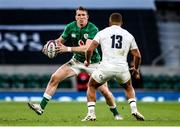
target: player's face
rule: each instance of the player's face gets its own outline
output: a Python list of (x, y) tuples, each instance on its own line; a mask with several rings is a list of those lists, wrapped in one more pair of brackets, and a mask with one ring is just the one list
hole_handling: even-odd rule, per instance
[(86, 11), (78, 10), (76, 12), (76, 16), (75, 16), (77, 23), (77, 25), (81, 28), (87, 25), (88, 19), (88, 15)]

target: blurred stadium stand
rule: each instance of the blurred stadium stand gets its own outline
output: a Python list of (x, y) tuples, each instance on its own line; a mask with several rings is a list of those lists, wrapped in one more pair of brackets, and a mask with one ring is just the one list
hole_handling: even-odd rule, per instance
[[(75, 12), (74, 9), (81, 5), (89, 8), (90, 20), (102, 29), (108, 25), (108, 16), (113, 12), (120, 12), (124, 18), (124, 23), (123, 27), (135, 36), (138, 45), (142, 55), (142, 64), (141, 68), (142, 78), (142, 84), (140, 85), (136, 84), (135, 87), (143, 90), (168, 90), (173, 91), (175, 90), (180, 91), (180, 32), (180, 2), (176, 0), (108, 0), (105, 2), (101, 0), (81, 0), (73, 1), (73, 5), (71, 0), (26, 0), (23, 1), (19, 0), (14, 1), (12, 0), (0, 0), (0, 87), (1, 91), (10, 90), (43, 90), (40, 88), (45, 88), (52, 73), (62, 64), (66, 62), (70, 59), (72, 54), (69, 53), (60, 55), (54, 59), (49, 59), (44, 55), (42, 54), (41, 49), (47, 40), (54, 39), (60, 35), (66, 24), (74, 20), (74, 16)], [(76, 86), (78, 80), (71, 78), (61, 82), (60, 88), (76, 91), (80, 89)], [(112, 80), (109, 82), (111, 90), (120, 88), (117, 83)]]
[(157, 22), (159, 30), (159, 39), (160, 41), (162, 54), (161, 55), (159, 58), (163, 58), (165, 63), (165, 66), (170, 67), (179, 67), (180, 63), (180, 33), (179, 35), (180, 29), (180, 1), (174, 0), (169, 0), (161, 1), (163, 0), (159, 0), (155, 2), (155, 3), (157, 7), (156, 15), (157, 19)]

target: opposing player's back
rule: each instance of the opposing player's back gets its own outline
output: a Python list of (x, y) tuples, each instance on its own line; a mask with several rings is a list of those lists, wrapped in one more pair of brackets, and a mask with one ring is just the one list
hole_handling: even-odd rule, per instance
[(95, 40), (100, 43), (102, 50), (103, 54), (103, 58), (102, 61), (107, 63), (120, 64), (127, 64), (127, 55), (129, 51), (129, 50), (137, 48), (137, 46), (133, 36), (126, 30), (122, 28), (121, 27), (116, 25), (112, 25), (112, 26), (106, 28), (98, 33), (97, 34), (94, 39)]

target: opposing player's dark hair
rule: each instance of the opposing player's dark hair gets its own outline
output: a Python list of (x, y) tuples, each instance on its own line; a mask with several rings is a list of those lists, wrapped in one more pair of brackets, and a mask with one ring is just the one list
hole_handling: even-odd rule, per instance
[(122, 22), (122, 15), (119, 13), (112, 13), (110, 16), (111, 23), (112, 22)]

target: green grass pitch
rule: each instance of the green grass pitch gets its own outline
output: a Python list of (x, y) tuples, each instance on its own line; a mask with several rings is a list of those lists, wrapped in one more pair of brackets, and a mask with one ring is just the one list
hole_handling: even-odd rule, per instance
[(134, 117), (130, 113), (129, 105), (126, 103), (120, 103), (122, 102), (117, 103), (119, 111), (124, 118), (124, 120), (120, 121), (115, 121), (107, 105), (103, 102), (98, 102), (96, 105), (96, 114), (97, 120), (95, 121), (81, 122), (80, 120), (86, 115), (87, 111), (86, 102), (50, 102), (47, 107), (43, 115), (39, 116), (29, 109), (27, 103), (21, 102), (23, 103), (17, 102), (0, 102), (0, 126), (180, 126), (180, 103), (176, 102), (142, 103), (138, 103), (138, 107), (141, 112), (145, 117), (145, 121), (136, 121)]

